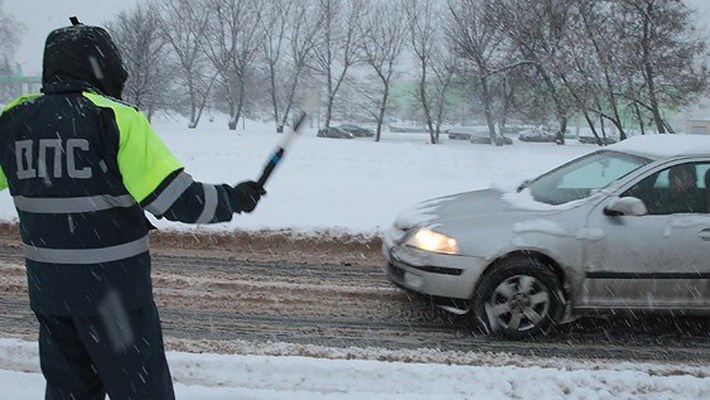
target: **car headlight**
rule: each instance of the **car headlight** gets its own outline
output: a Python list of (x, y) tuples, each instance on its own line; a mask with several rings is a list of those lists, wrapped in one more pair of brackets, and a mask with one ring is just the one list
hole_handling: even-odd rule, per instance
[(417, 232), (408, 239), (405, 244), (421, 250), (438, 253), (449, 254), (453, 255), (458, 254), (459, 250), (457, 242), (455, 239), (443, 234), (434, 231), (428, 228), (419, 228)]

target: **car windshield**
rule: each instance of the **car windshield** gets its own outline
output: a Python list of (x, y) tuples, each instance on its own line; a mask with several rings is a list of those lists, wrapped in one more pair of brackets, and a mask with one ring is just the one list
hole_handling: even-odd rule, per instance
[(653, 160), (646, 158), (616, 151), (602, 150), (584, 156), (567, 163), (537, 178), (525, 186), (529, 189), (535, 200), (547, 204), (557, 205), (588, 197), (596, 189), (603, 189), (615, 181)]

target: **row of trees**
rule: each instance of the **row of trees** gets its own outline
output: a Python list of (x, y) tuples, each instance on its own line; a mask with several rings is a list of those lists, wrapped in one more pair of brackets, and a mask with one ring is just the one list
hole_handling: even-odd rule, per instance
[(4, 64), (8, 64), (14, 55), (18, 41), (17, 42), (18, 36), (17, 23), (13, 17), (4, 11), (4, 7), (3, 0), (0, 0), (0, 62)]
[[(243, 113), (254, 115), (267, 109), (279, 130), (285, 125), (307, 88), (319, 87), (323, 102), (324, 125), (329, 126), (345, 91), (348, 97), (366, 98), (382, 105), (376, 109), (367, 108), (378, 123), (378, 136), (385, 117), (391, 84), (394, 80), (406, 34), (403, 23), (390, 24), (403, 2), (349, 0), (276, 0), (267, 2), (260, 0), (159, 0), (120, 15), (108, 25), (124, 54), (132, 77), (126, 89), (126, 99), (148, 109), (176, 106), (190, 117), (190, 127), (196, 127), (209, 102), (230, 113), (229, 128), (234, 129)], [(361, 79), (370, 80), (364, 65), (370, 65), (385, 87), (383, 94), (366, 89)], [(397, 36), (396, 42), (381, 40), (382, 35)]]
[(492, 122), (504, 125), (506, 116), (513, 112), (532, 113), (554, 117), (557, 122), (558, 140), (562, 141), (570, 116), (581, 115), (596, 137), (604, 133), (605, 123), (613, 126), (623, 140), (629, 130), (644, 132), (649, 129), (660, 133), (673, 132), (663, 114), (688, 104), (706, 91), (708, 80), (706, 37), (694, 28), (690, 9), (680, 0), (571, 0), (567, 1), (547, 0), (465, 0), (457, 2), (449, 2), (448, 33), (456, 53), (468, 62), (465, 67), (478, 82), (486, 119), (493, 133)]
[[(385, 122), (397, 119), (415, 120), (428, 128), (432, 143), (437, 143), (443, 125), (477, 118), (487, 126), (492, 139), (504, 132), (512, 120), (552, 126), (562, 144), (571, 119), (583, 120), (598, 138), (604, 136), (609, 126), (623, 139), (629, 132), (673, 132), (666, 116), (704, 95), (708, 84), (707, 52), (704, 35), (695, 27), (690, 8), (680, 0), (153, 0), (122, 13), (106, 24), (124, 54), (130, 77), (124, 97), (151, 115), (158, 109), (173, 109), (189, 117), (189, 127), (196, 128), (208, 107), (230, 113), (229, 127), (234, 130), (242, 116), (274, 120), (278, 129), (287, 124), (308, 88), (318, 88), (322, 102), (320, 119), (327, 128), (334, 119), (376, 122), (376, 140), (380, 139)], [(18, 40), (0, 6), (0, 40), (0, 57), (8, 58)]]

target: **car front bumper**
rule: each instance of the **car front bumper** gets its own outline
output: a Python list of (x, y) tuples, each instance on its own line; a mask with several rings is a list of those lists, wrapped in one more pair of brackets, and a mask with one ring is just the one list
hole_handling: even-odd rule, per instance
[(459, 299), (468, 299), (472, 297), (474, 287), (486, 266), (485, 259), (477, 257), (441, 254), (424, 251), (402, 244), (403, 233), (390, 228), (385, 234), (383, 241), (383, 250), (386, 262), (384, 269), (390, 280), (399, 285), (410, 290), (427, 295)]

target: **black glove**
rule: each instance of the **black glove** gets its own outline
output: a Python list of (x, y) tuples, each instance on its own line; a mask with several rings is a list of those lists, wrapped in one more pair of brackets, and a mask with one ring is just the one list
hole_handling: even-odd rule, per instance
[(240, 212), (242, 211), (248, 213), (254, 210), (261, 197), (267, 193), (256, 181), (245, 181), (238, 184), (234, 187), (233, 194), (236, 205), (236, 211)]

